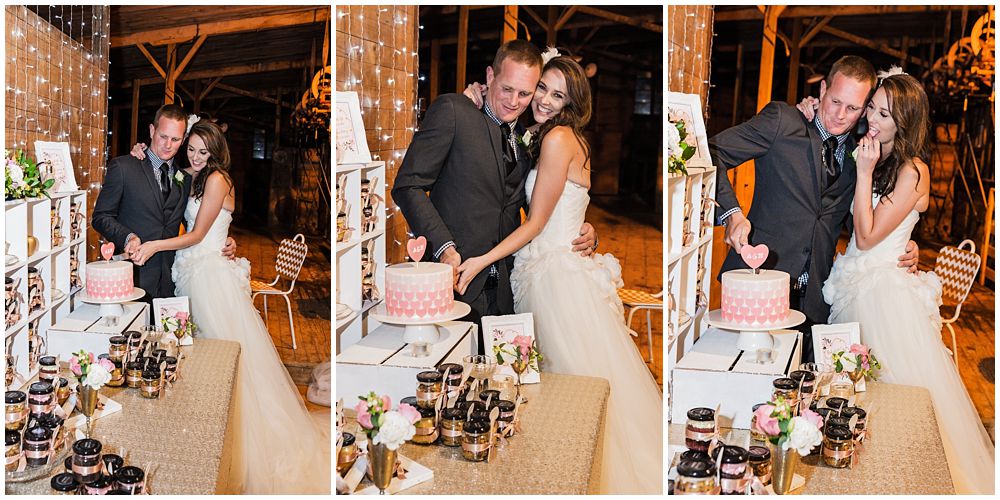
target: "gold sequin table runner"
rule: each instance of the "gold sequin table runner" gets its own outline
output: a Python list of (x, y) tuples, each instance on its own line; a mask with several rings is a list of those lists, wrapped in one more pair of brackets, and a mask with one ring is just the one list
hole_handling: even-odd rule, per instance
[[(801, 458), (795, 472), (807, 478), (804, 488), (792, 492), (800, 494), (955, 494), (930, 394), (925, 388), (873, 382), (868, 381), (866, 392), (858, 394), (856, 404), (868, 412), (867, 425), (872, 434), (862, 447), (859, 463), (851, 469), (837, 469), (826, 466), (818, 454)], [(722, 429), (722, 441), (744, 447), (750, 431), (741, 429)], [(684, 445), (684, 424), (674, 422), (669, 427), (669, 441), (671, 445)]]
[[(93, 421), (93, 437), (103, 442), (104, 452), (117, 453), (120, 446), (126, 450), (129, 464), (145, 468), (150, 463), (156, 464), (146, 471), (148, 484), (154, 494), (196, 494), (237, 493), (238, 485), (230, 481), (234, 430), (229, 422), (235, 402), (233, 398), (241, 345), (236, 342), (195, 338), (193, 346), (182, 348), (186, 357), (179, 367), (180, 378), (158, 401), (140, 397), (138, 389), (104, 387), (100, 392), (123, 405), (122, 411)], [(28, 483), (6, 484), (6, 494), (52, 494), (49, 477)], [(64, 369), (63, 378), (70, 376)]]
[[(596, 493), (600, 483), (600, 471), (607, 403), (610, 392), (609, 382), (601, 378), (541, 373), (541, 384), (522, 385), (522, 393), (530, 401), (521, 407), (522, 432), (509, 440), (505, 448), (498, 451), (491, 463), (467, 461), (463, 458), (460, 447), (406, 443), (402, 449), (402, 454), (431, 469), (435, 478), (399, 493), (406, 494), (575, 494)], [(353, 395), (339, 395), (350, 408), (356, 401)], [(347, 431), (362, 437), (355, 422), (347, 424)]]

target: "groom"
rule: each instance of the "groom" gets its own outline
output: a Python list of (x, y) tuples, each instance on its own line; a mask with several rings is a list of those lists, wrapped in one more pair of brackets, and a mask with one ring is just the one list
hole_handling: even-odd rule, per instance
[[(876, 86), (876, 72), (868, 60), (855, 56), (844, 56), (835, 63), (820, 88), (820, 106), (814, 120), (810, 122), (794, 107), (782, 102), (771, 102), (749, 121), (721, 132), (708, 141), (714, 164), (722, 168), (718, 176), (717, 200), (721, 206), (720, 219), (726, 227), (726, 242), (732, 247), (723, 264), (722, 272), (745, 267), (738, 252), (752, 238), (754, 244), (766, 244), (771, 251), (767, 266), (789, 273), (791, 279), (790, 307), (805, 314), (807, 321), (798, 327), (804, 337), (802, 361), (813, 361), (811, 325), (827, 323), (830, 309), (822, 297), (822, 287), (830, 273), (839, 235), (846, 219), (851, 228), (849, 210), (852, 204), (856, 177), (855, 164), (851, 154), (857, 143), (853, 132)], [(751, 159), (755, 160), (755, 186), (750, 214), (744, 216), (725, 171)], [(910, 241), (898, 265), (915, 271), (919, 253), (915, 243)]]
[[(150, 128), (151, 141), (144, 160), (128, 155), (120, 156), (110, 160), (101, 190), (95, 203), (92, 219), (93, 228), (115, 245), (116, 252), (130, 256), (144, 242), (178, 236), (191, 187), (191, 176), (179, 169), (174, 159), (181, 148), (187, 131), (187, 116), (180, 106), (169, 104), (161, 107), (156, 113)], [(146, 292), (145, 301), (175, 296), (171, 273), (175, 251), (163, 251), (154, 255), (143, 266), (135, 268), (138, 274), (136, 284)], [(235, 242), (230, 237), (222, 254), (232, 258), (235, 253)]]
[[(525, 178), (533, 163), (520, 138), (525, 132), (516, 120), (530, 105), (543, 66), (540, 51), (524, 39), (505, 42), (497, 51), (492, 66), (487, 68), (487, 90), (482, 111), (462, 94), (443, 94), (433, 102), (410, 145), (395, 180), (392, 194), (414, 235), (426, 237), (434, 258), (457, 269), (463, 257), (483, 255), (521, 225), (520, 209), (526, 208)], [(470, 305), (473, 310), (465, 320), (479, 323), (482, 316), (513, 314), (513, 298), (509, 278), (514, 263), (512, 256), (495, 263), (475, 277), (463, 295), (456, 295), (457, 299)], [(593, 226), (586, 222), (573, 245), (584, 256), (590, 255), (598, 244)], [(479, 354), (484, 352), (483, 330), (480, 324), (478, 344)]]

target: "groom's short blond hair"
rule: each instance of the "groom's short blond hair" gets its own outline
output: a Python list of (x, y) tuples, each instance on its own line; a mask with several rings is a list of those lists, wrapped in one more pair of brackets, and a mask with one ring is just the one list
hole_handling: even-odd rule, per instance
[(875, 69), (869, 61), (861, 57), (852, 55), (848, 55), (842, 57), (835, 62), (831, 68), (826, 78), (826, 85), (832, 85), (834, 74), (840, 73), (849, 78), (862, 82), (868, 82), (871, 88), (875, 87), (877, 78)]
[(154, 117), (153, 124), (154, 126), (158, 126), (161, 118), (165, 117), (169, 119), (180, 121), (186, 124), (187, 120), (187, 115), (181, 107), (175, 104), (167, 104), (160, 107), (157, 111)]
[(495, 75), (500, 74), (502, 64), (505, 59), (510, 59), (515, 62), (528, 65), (528, 66), (542, 68), (543, 62), (539, 49), (533, 44), (524, 40), (516, 39), (504, 43), (497, 51), (492, 66)]

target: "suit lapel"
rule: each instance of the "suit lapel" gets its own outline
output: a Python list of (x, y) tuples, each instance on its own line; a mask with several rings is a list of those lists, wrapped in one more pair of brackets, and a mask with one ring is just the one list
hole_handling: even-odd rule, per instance
[(148, 156), (139, 163), (147, 180), (152, 193), (151, 198), (155, 199), (158, 211), (162, 213), (164, 206), (164, 202), (158, 179), (155, 176), (152, 169), (152, 164)]
[(818, 208), (821, 204), (821, 200), (825, 176), (820, 155), (823, 142), (817, 129), (811, 123), (807, 123), (807, 129), (810, 140), (812, 167), (811, 171), (812, 175), (816, 204)]
[(504, 166), (502, 148), (502, 134), (498, 127), (494, 123), (487, 115), (483, 114), (483, 119), (486, 126), (493, 150), (496, 166), (498, 178), (497, 188), (500, 199), (503, 199), (504, 186), (506, 178), (506, 170)]

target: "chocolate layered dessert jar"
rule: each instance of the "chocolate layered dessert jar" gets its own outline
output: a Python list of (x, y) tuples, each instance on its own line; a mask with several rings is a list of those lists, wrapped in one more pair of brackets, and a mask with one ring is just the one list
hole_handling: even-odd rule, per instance
[(712, 439), (716, 436), (715, 421), (715, 414), (714, 410), (709, 408), (700, 407), (688, 410), (685, 434), (685, 444), (688, 449), (707, 452)]
[(43, 427), (32, 427), (25, 432), (22, 447), (28, 467), (38, 467), (46, 465), (50, 456), (52, 432), (48, 429)]
[(102, 443), (94, 439), (80, 439), (73, 444), (73, 459), (72, 466), (73, 472), (81, 483), (89, 483), (95, 480), (103, 472), (103, 462), (101, 458)]
[(28, 404), (29, 412), (32, 418), (38, 418), (42, 415), (51, 411), (52, 405), (55, 401), (54, 389), (51, 383), (47, 382), (36, 382), (29, 385)]
[(41, 356), (38, 361), (39, 365), (38, 380), (52, 383), (58, 376), (59, 369), (55, 356)]
[(54, 495), (76, 495), (80, 487), (80, 484), (75, 476), (71, 473), (61, 473), (52, 477), (50, 481), (50, 486)]
[(712, 455), (713, 461), (717, 463), (718, 454), (722, 452), (722, 458), (720, 475), (721, 479), (719, 486), (723, 495), (745, 495), (751, 474), (748, 463), (749, 455), (747, 450), (739, 446), (731, 446), (727, 445), (716, 447), (713, 451)]
[(118, 486), (118, 491), (127, 494), (137, 495), (143, 493), (145, 474), (143, 470), (134, 466), (125, 466), (115, 473), (114, 478)]

